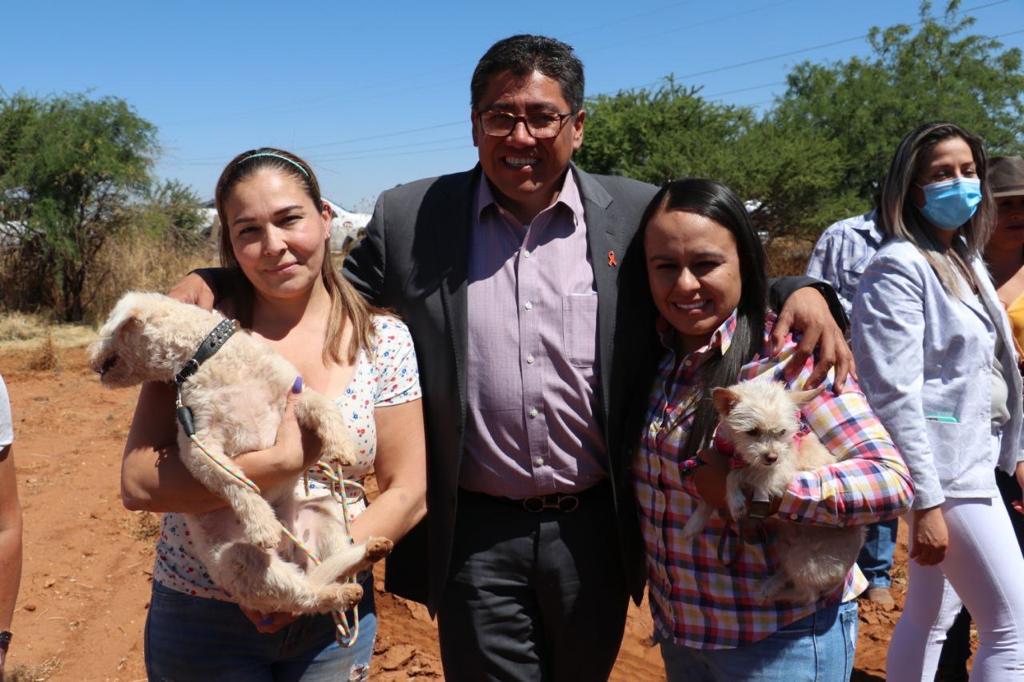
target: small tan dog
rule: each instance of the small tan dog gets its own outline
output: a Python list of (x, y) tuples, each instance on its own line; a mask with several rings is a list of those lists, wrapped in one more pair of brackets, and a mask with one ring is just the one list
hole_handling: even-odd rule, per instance
[[(818, 395), (822, 388), (806, 391), (787, 391), (782, 384), (764, 380), (753, 380), (712, 390), (712, 398), (720, 419), (715, 438), (715, 449), (732, 457), (732, 469), (726, 479), (726, 499), (732, 519), (740, 521), (748, 516), (748, 494), (760, 492), (770, 497), (780, 497), (799, 473), (836, 463), (836, 459), (812, 432), (800, 434), (798, 412), (800, 407)], [(859, 526), (840, 528), (819, 526), (776, 519), (770, 525), (769, 543), (774, 547), (780, 570), (761, 586), (760, 595), (764, 601), (785, 601), (804, 604), (812, 603), (841, 584), (856, 560), (864, 539), (864, 529)], [(702, 530), (713, 510), (701, 502), (697, 511), (687, 522), (683, 530), (684, 537), (693, 537)]]
[[(297, 477), (258, 493), (196, 448), (178, 424), (179, 457), (187, 468), (206, 488), (228, 502), (228, 507), (207, 513), (184, 515), (198, 557), (205, 565), (214, 583), (229, 592), (244, 606), (264, 612), (319, 613), (349, 609), (360, 601), (363, 589), (356, 583), (338, 583), (339, 578), (355, 574), (389, 553), (393, 544), (385, 538), (374, 538), (356, 546), (345, 532), (340, 506), (330, 497), (303, 499), (296, 498)], [(238, 331), (181, 386), (182, 401), (191, 411), (198, 441), (225, 466), (235, 470), (229, 459), (238, 454), (272, 447), (286, 404), (286, 396), (299, 372), (269, 346), (248, 333)], [(106, 387), (125, 387), (149, 381), (170, 383), (195, 354), (201, 342), (225, 317), (154, 293), (128, 293), (115, 305), (92, 350), (91, 366)], [(341, 415), (329, 398), (305, 389), (294, 407), (300, 426), (317, 434), (322, 447), (321, 463), (352, 465), (352, 450)], [(293, 533), (299, 513), (314, 520), (315, 552), (323, 562), (307, 572), (287, 559), (304, 557), (282, 534), (282, 523)]]

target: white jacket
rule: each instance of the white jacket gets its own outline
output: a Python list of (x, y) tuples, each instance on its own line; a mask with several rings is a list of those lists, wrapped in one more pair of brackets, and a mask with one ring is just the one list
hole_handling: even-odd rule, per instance
[[(948, 295), (922, 254), (911, 243), (892, 239), (878, 252), (861, 279), (852, 309), (853, 346), (860, 382), (873, 409), (891, 435), (909, 467), (915, 487), (915, 510), (940, 505), (946, 498), (991, 497), (998, 494), (994, 478), (995, 466), (1012, 475), (1022, 452), (1022, 384), (1008, 321), (983, 262), (977, 258), (971, 263), (979, 286), (979, 296), (961, 300)], [(996, 346), (985, 320), (991, 320), (1002, 341), (1000, 359), (1008, 389), (1009, 421), (1004, 425), (998, 458), (991, 450), (991, 369)]]

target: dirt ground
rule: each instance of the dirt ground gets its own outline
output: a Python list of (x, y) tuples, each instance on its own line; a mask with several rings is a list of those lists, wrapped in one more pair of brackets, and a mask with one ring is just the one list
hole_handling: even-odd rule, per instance
[[(158, 518), (152, 514), (127, 512), (119, 502), (118, 487), (120, 456), (137, 390), (105, 391), (86, 367), (83, 347), (55, 347), (33, 342), (0, 348), (0, 369), (11, 395), (16, 434), (14, 452), (25, 525), (24, 572), (12, 629), (15, 635), (8, 661), (7, 680), (20, 682), (48, 680), (144, 680), (142, 633), (148, 602)], [(381, 593), (382, 582), (378, 573), (379, 633), (373, 665), (374, 680), (442, 677), (435, 626), (422, 607)], [(645, 607), (630, 609), (625, 638), (612, 678), (620, 682), (664, 679), (659, 652), (650, 640), (651, 620)], [(862, 608), (854, 681), (883, 680), (886, 647), (898, 612), (888, 613)], [(906, 549), (904, 538), (898, 554), (895, 592), (902, 603)]]

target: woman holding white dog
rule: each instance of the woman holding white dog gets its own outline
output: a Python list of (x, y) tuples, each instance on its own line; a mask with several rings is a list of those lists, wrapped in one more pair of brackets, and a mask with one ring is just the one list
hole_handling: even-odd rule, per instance
[(980, 139), (952, 123), (933, 123), (920, 126), (901, 140), (882, 189), (879, 223), (888, 238), (862, 278), (853, 308), (854, 350), (866, 394), (908, 462), (917, 493), (911, 518), (910, 578), (905, 607), (891, 641), (887, 669), (890, 679), (932, 681), (946, 632), (964, 602), (976, 622), (980, 641), (971, 680), (1024, 680), (1024, 563), (996, 485), (995, 467), (1024, 481), (1022, 426), (1022, 390), (1010, 327), (981, 256), (994, 226), (993, 202), (987, 191), (986, 155)]
[[(661, 343), (661, 359), (650, 396), (641, 440), (633, 468), (647, 558), (650, 603), (669, 681), (805, 680), (846, 682), (852, 670), (857, 621), (856, 596), (867, 584), (852, 564), (844, 581), (809, 604), (761, 598), (758, 591), (779, 567), (770, 542), (772, 520), (837, 527), (871, 523), (898, 515), (908, 507), (913, 492), (905, 464), (851, 377), (840, 390), (830, 385), (800, 408), (799, 421), (825, 444), (840, 462), (795, 476), (781, 497), (750, 505), (750, 517), (741, 525), (732, 521), (723, 501), (729, 461), (709, 450), (718, 419), (710, 397), (711, 388), (761, 378), (801, 388), (812, 371), (813, 357), (799, 367), (784, 367), (796, 344), (790, 337), (777, 357), (771, 352), (774, 315), (768, 312), (764, 249), (740, 200), (725, 186), (709, 180), (689, 179), (666, 184), (650, 203), (631, 253), (634, 280), (644, 276), (635, 269), (641, 261), (646, 264), (645, 302), (656, 307)], [(681, 528), (703, 501), (718, 509), (695, 536), (685, 538)]]
[[(235, 280), (216, 306), (297, 366), (304, 384), (335, 400), (358, 452), (358, 464), (345, 470), (346, 478), (360, 480), (373, 468), (380, 493), (371, 505), (350, 504), (351, 532), (356, 541), (377, 535), (397, 541), (425, 514), (425, 452), (418, 372), (409, 331), (400, 321), (370, 307), (331, 265), (329, 246), (331, 210), (321, 197), (316, 177), (307, 162), (283, 150), (264, 148), (243, 153), (229, 163), (218, 181), (215, 200), (221, 225), (220, 258)], [(190, 543), (178, 512), (202, 513), (226, 505), (191, 476), (176, 456), (174, 387), (147, 383), (142, 389), (125, 451), (122, 472), (122, 497), (127, 508), (164, 513), (145, 635), (146, 668), (151, 679), (326, 680), (367, 678), (375, 631), (372, 578), (365, 579), (357, 640), (351, 648), (338, 645), (331, 615), (297, 618), (287, 614), (244, 613), (226, 592), (214, 584), (189, 549)], [(327, 482), (315, 468), (319, 452), (314, 443), (304, 443), (290, 403), (273, 448), (236, 457), (244, 475), (263, 488), (295, 478), (308, 468), (315, 494), (325, 494)]]

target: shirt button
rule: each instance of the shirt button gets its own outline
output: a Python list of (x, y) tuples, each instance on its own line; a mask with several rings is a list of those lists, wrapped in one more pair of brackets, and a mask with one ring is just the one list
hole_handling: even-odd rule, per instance
[(527, 311), (532, 310), (533, 306), (532, 302), (529, 301), (525, 302), (524, 307)]
[(541, 457), (536, 457), (534, 460), (534, 464), (539, 467), (539, 466), (543, 466), (545, 460)]
[(531, 256), (531, 252), (527, 250), (525, 250), (524, 249), (523, 254), (525, 258), (530, 258)]
[(529, 410), (528, 414), (530, 418), (534, 418), (538, 416), (539, 412), (539, 410), (538, 409), (534, 407)]
[(536, 361), (535, 360), (534, 356), (531, 354), (527, 356), (526, 361), (528, 364), (532, 364)]
[(798, 514), (794, 513), (792, 513), (789, 515), (791, 520), (795, 520), (794, 521), (798, 519)]

